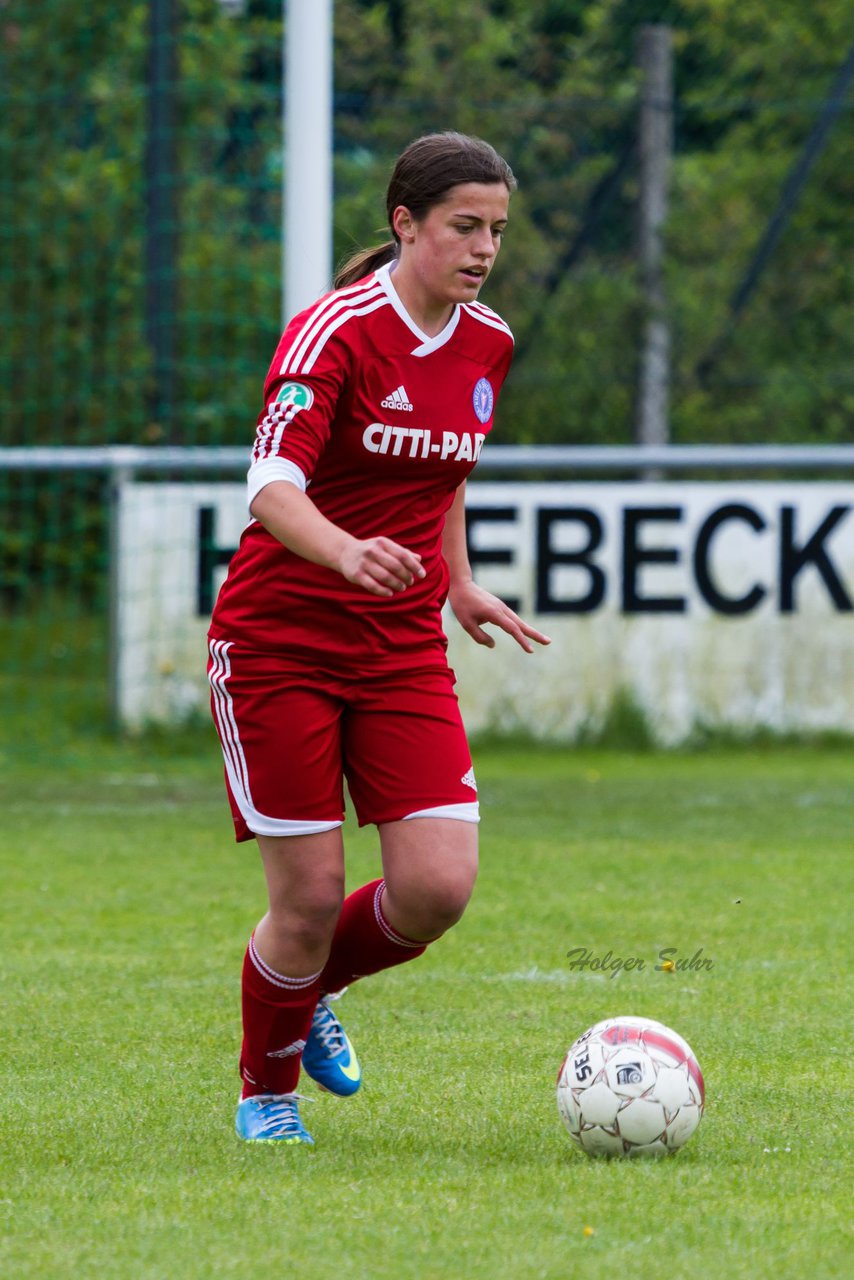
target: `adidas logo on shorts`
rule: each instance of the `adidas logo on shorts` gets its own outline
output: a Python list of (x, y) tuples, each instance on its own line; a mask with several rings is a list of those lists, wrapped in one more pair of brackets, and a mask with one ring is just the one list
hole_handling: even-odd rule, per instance
[(461, 783), (477, 791), (477, 786), (473, 768), (471, 768), (461, 777)]
[(412, 412), (414, 407), (409, 400), (404, 387), (400, 385), (381, 402), (381, 407), (385, 408), (394, 409), (399, 411)]

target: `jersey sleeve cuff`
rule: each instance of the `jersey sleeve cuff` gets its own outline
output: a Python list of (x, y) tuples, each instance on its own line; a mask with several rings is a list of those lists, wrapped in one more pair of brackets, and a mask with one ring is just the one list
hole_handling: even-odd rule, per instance
[(304, 493), (307, 488), (307, 479), (303, 471), (293, 462), (287, 459), (278, 457), (263, 459), (250, 467), (247, 477), (247, 502), (250, 509), (255, 498), (261, 490), (274, 481), (285, 481), (294, 485)]

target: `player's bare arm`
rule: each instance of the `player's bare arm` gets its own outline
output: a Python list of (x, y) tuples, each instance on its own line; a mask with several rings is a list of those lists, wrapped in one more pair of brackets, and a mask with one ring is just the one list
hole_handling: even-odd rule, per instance
[(453, 503), (447, 514), (443, 536), (442, 551), (450, 572), (449, 603), (459, 623), (475, 642), (489, 648), (495, 648), (495, 638), (482, 628), (489, 624), (497, 626), (513, 638), (525, 652), (533, 652), (532, 640), (541, 645), (550, 645), (550, 639), (522, 619), (499, 598), (475, 584), (467, 552), (465, 525), (465, 482), (458, 489)]
[(252, 502), (251, 513), (269, 532), (291, 551), (307, 560), (334, 569), (350, 582), (378, 596), (391, 597), (426, 575), (419, 555), (384, 537), (359, 540), (326, 518), (307, 495), (291, 482), (277, 480), (264, 487)]

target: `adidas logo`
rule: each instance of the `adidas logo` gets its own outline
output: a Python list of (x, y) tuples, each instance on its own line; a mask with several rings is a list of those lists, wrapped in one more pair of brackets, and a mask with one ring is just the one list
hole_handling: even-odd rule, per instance
[(277, 1051), (268, 1052), (266, 1056), (272, 1058), (284, 1058), (295, 1055), (302, 1052), (305, 1047), (305, 1040), (299, 1039), (284, 1048)]
[(408, 412), (412, 412), (414, 407), (408, 398), (405, 388), (401, 385), (384, 399), (381, 403), (381, 407)]
[(469, 787), (477, 791), (477, 786), (473, 768), (470, 768), (462, 777), (460, 781), (464, 785)]

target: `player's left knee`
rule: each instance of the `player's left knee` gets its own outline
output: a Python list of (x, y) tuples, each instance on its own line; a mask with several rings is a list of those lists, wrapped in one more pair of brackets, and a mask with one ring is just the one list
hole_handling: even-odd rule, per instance
[(424, 934), (439, 936), (458, 922), (464, 913), (472, 895), (474, 884), (474, 875), (466, 873), (454, 875), (445, 874), (435, 876), (421, 888), (415, 910), (421, 917), (421, 928)]

